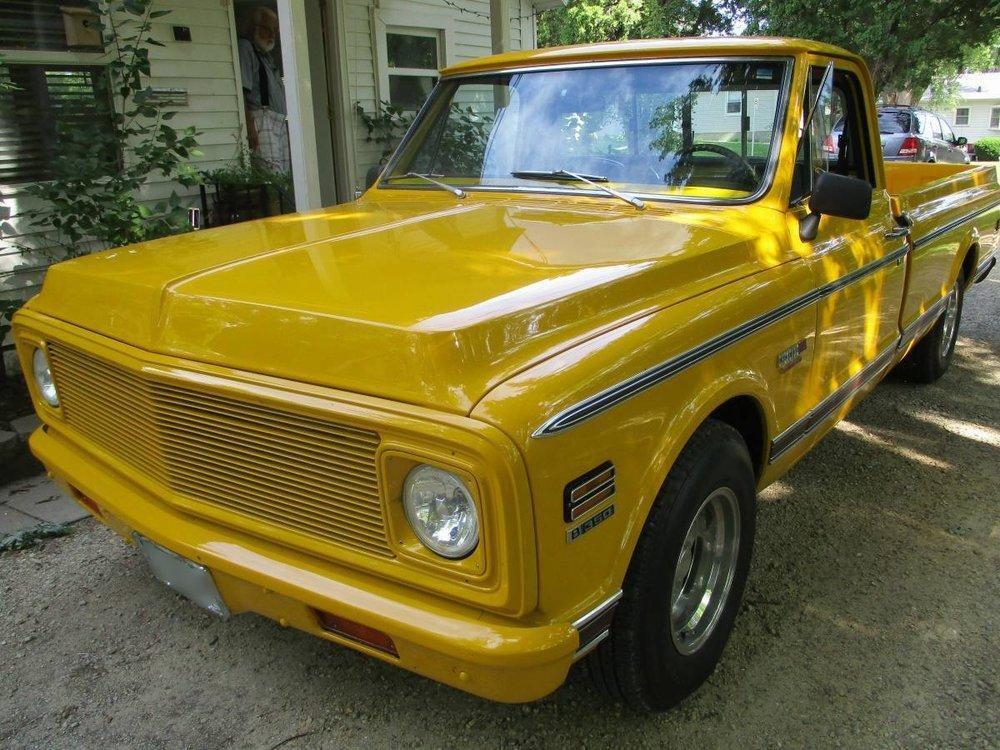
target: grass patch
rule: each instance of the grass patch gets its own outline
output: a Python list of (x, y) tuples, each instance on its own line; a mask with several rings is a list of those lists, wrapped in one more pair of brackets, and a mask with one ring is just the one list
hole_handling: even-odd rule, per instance
[(44, 523), (39, 526), (0, 538), (0, 552), (28, 549), (38, 544), (41, 540), (69, 535), (73, 529), (70, 524), (58, 524)]

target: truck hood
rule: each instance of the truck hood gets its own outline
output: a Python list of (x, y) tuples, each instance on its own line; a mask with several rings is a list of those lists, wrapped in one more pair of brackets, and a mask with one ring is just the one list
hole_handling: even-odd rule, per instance
[(771, 234), (781, 225), (776, 214), (762, 208), (651, 208), (645, 211), (592, 200), (472, 197), (462, 201), (421, 191), (419, 198), (372, 198), (314, 213), (292, 215), (197, 232), (87, 256), (51, 267), (42, 292), (30, 303), (34, 310), (140, 348), (188, 359), (464, 413), (495, 385), (535, 362), (621, 323), (783, 261)]

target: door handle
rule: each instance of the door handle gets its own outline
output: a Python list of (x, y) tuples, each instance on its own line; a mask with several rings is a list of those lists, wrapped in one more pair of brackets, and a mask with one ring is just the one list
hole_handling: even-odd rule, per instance
[(910, 231), (909, 227), (901, 226), (885, 232), (883, 236), (887, 239), (890, 239), (909, 236)]

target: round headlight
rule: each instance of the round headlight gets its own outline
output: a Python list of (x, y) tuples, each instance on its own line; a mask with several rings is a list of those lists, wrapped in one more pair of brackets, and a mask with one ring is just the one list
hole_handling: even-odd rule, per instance
[(33, 359), (33, 370), (35, 379), (41, 396), (45, 402), (54, 407), (58, 407), (59, 403), (58, 394), (52, 376), (49, 362), (45, 353), (40, 347), (34, 350)]
[(453, 473), (427, 465), (419, 465), (410, 471), (405, 480), (403, 491), (403, 503), (409, 524), (422, 543), (432, 551), (442, 556), (453, 559), (465, 557), (474, 550), (478, 542), (478, 521), (476, 508), (471, 494), (461, 480)]

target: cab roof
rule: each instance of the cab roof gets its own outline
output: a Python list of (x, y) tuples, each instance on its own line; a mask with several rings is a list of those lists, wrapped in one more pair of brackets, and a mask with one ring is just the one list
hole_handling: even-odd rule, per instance
[(750, 56), (792, 56), (804, 53), (812, 53), (862, 62), (857, 55), (839, 47), (804, 39), (748, 36), (744, 37), (686, 37), (587, 44), (502, 53), (466, 61), (445, 68), (441, 75), (448, 76), (526, 67), (623, 60), (745, 55)]

